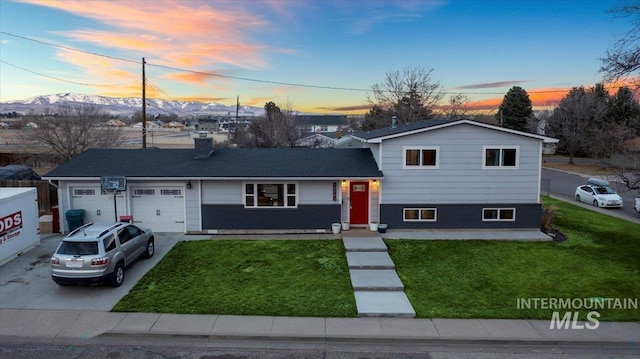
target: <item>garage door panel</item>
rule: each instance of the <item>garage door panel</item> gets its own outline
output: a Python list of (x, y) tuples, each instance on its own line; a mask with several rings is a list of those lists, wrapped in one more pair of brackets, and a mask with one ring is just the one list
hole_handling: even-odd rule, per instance
[(162, 186), (160, 187), (136, 187), (132, 188), (132, 199), (131, 197), (133, 219), (134, 223), (150, 228), (154, 231), (159, 232), (184, 232), (184, 197), (183, 188), (179, 187)]
[[(113, 193), (103, 194), (99, 186), (78, 186), (76, 187), (71, 187), (71, 209), (84, 209), (85, 213), (84, 222), (109, 222), (117, 220), (115, 215)], [(125, 210), (124, 196), (121, 194), (116, 195), (118, 215), (124, 214)]]

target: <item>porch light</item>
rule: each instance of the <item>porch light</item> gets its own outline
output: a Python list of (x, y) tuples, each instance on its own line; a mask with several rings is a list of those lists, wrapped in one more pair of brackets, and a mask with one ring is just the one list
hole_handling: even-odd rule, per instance
[(186, 186), (187, 189), (191, 189), (192, 188), (192, 184), (190, 182), (189, 180)]
[(372, 182), (373, 186), (377, 186), (378, 184), (378, 180), (376, 179), (375, 178)]
[(342, 186), (345, 187), (346, 187), (347, 183), (347, 181), (346, 180), (342, 180)]

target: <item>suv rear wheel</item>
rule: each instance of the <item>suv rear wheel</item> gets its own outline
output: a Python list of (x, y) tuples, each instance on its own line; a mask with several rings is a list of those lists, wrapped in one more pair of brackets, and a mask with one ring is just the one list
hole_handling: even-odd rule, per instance
[(116, 266), (112, 275), (111, 285), (114, 287), (117, 287), (121, 286), (124, 280), (124, 266), (122, 262), (119, 262)]

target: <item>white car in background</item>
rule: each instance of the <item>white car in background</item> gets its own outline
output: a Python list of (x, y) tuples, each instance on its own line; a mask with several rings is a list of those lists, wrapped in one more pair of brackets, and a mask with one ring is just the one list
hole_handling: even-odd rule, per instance
[(635, 198), (635, 207), (634, 207), (637, 213), (640, 214), (640, 197), (636, 197), (638, 198)]
[(594, 178), (589, 178), (586, 185), (577, 186), (575, 193), (575, 197), (577, 201), (591, 204), (597, 207), (608, 207), (619, 208), (623, 207), (623, 201), (616, 191), (611, 188), (608, 181)]

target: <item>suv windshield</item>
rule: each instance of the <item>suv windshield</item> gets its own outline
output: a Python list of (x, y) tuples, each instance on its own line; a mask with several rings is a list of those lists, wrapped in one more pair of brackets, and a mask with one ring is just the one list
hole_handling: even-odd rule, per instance
[(59, 254), (74, 255), (94, 255), (98, 254), (98, 243), (94, 241), (90, 242), (77, 242), (63, 241), (60, 246), (57, 253)]

